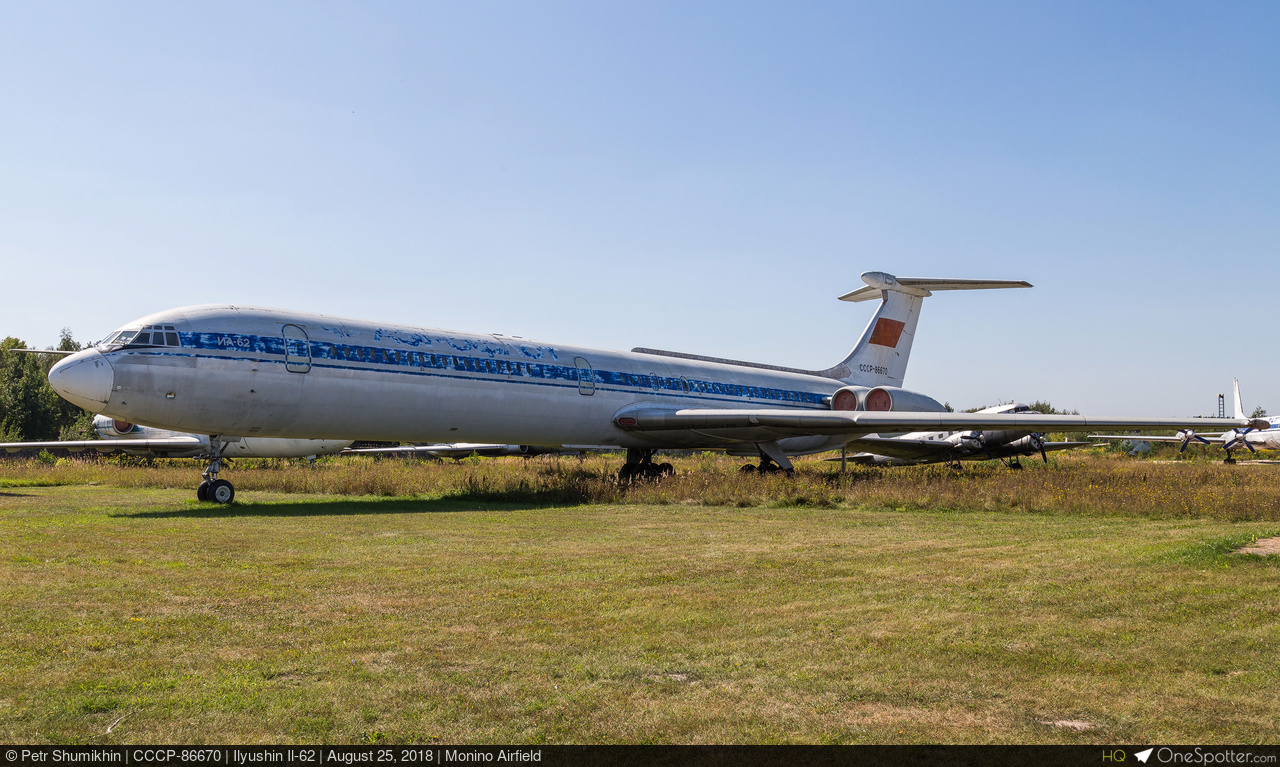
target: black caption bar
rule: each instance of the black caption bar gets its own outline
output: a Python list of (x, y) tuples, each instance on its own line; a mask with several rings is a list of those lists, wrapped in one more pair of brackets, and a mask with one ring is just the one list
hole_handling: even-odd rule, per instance
[(1135, 767), (1165, 765), (1247, 765), (1280, 767), (1280, 746), (1167, 746), (724, 746), (292, 746), (13, 746), (0, 746), (0, 765), (71, 765), (75, 766), (112, 765), (144, 767), (262, 767), (268, 765), (295, 767), (464, 767), (479, 765), (559, 767), (702, 765), (744, 767), (824, 767), (828, 765), (916, 766), (921, 765), (1098, 765), (1102, 767)]

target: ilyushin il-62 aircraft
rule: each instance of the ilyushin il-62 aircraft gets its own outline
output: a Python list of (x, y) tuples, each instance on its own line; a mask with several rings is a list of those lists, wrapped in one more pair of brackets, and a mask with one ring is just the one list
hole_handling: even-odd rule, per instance
[[(0, 449), (10, 452), (22, 450), (67, 450), (73, 452), (92, 450), (100, 452), (121, 452), (136, 456), (175, 458), (199, 457), (213, 455), (211, 436), (152, 428), (97, 415), (92, 422), (92, 429), (99, 439), (72, 441), (39, 441), (0, 443)], [(353, 443), (349, 440), (284, 439), (265, 437), (225, 441), (220, 447), (222, 457), (295, 458), (309, 458), (338, 453)]]
[(901, 388), (923, 299), (940, 290), (1030, 287), (1026, 282), (903, 278), (872, 271), (862, 276), (867, 286), (839, 298), (848, 301), (880, 300), (879, 307), (849, 356), (824, 370), (805, 370), (641, 348), (625, 352), (560, 345), (495, 334), (481, 335), (243, 306), (207, 305), (165, 310), (128, 323), (96, 345), (61, 359), (49, 372), (49, 382), (60, 395), (81, 407), (130, 423), (211, 436), (211, 455), (197, 496), (223, 503), (232, 501), (235, 489), (219, 475), (223, 443), (262, 436), (295, 439), (497, 443), (571, 449), (627, 449), (620, 479), (659, 475), (665, 467), (652, 461), (655, 449), (709, 449), (760, 458), (760, 470), (792, 469), (791, 456), (828, 451), (865, 435), (928, 430), (1024, 430), (1032, 432), (1096, 429), (1238, 428), (1252, 423), (1238, 419), (1106, 418), (1028, 413), (951, 413), (932, 397)]

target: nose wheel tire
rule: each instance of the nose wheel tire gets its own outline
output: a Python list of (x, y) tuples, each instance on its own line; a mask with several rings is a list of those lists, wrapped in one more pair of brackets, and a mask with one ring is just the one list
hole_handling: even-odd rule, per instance
[(232, 484), (226, 480), (218, 479), (209, 483), (208, 496), (208, 500), (221, 504), (230, 504), (234, 498), (234, 489)]
[(206, 502), (210, 500), (208, 491), (209, 489), (210, 482), (206, 481), (202, 481), (198, 487), (196, 492), (197, 500), (201, 502)]

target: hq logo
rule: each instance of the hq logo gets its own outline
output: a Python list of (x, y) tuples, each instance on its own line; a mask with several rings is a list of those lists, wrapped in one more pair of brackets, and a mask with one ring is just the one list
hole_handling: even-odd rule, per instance
[[(1103, 752), (1103, 762), (1123, 763), (1127, 758), (1127, 752), (1122, 749), (1116, 749)], [(1141, 763), (1145, 764), (1148, 760), (1154, 749), (1149, 747), (1148, 749), (1134, 753), (1134, 757)]]
[[(1123, 749), (1118, 748), (1102, 752), (1102, 762), (1124, 762), (1130, 755)], [(1134, 752), (1134, 758), (1146, 765), (1147, 759), (1151, 758), (1151, 752), (1157, 749), (1149, 748), (1140, 752)]]

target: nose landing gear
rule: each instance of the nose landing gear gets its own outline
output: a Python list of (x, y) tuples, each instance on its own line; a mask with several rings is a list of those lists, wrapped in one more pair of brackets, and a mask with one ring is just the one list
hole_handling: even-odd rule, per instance
[(230, 504), (234, 499), (235, 492), (233, 486), (229, 481), (216, 478), (221, 469), (221, 452), (224, 444), (218, 435), (210, 435), (210, 457), (208, 466), (202, 474), (203, 480), (196, 490), (197, 499), (202, 502), (212, 502), (222, 504)]

